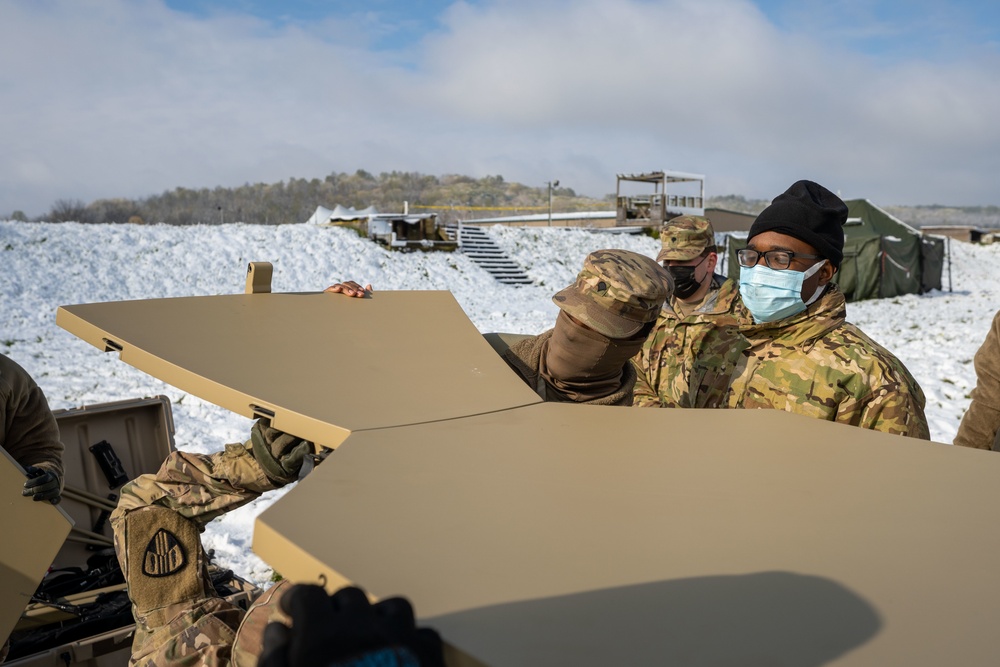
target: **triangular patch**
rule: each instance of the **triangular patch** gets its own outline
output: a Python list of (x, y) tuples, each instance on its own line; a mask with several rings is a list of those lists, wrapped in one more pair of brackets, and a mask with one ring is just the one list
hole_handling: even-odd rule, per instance
[(161, 528), (153, 537), (147, 545), (143, 558), (143, 574), (152, 577), (162, 577), (171, 575), (180, 571), (186, 564), (186, 553), (181, 543), (173, 533)]

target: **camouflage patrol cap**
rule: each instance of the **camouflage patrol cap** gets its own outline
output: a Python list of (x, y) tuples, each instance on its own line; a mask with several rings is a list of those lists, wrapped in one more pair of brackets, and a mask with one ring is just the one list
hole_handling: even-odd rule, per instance
[(610, 338), (628, 338), (640, 331), (644, 325), (656, 319), (664, 302), (672, 292), (672, 279), (661, 266), (648, 257), (627, 250), (609, 249), (592, 252), (585, 258), (583, 269), (578, 275), (575, 283), (554, 295), (553, 300), (562, 310), (596, 331)]
[(661, 249), (656, 259), (657, 263), (666, 260), (685, 261), (693, 259), (698, 256), (707, 248), (715, 249), (714, 229), (706, 217), (685, 215), (674, 218), (666, 222), (660, 230)]

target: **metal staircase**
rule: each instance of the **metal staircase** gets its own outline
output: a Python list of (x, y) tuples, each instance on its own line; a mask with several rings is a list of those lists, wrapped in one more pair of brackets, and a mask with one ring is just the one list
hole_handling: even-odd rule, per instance
[(523, 285), (532, 284), (531, 279), (526, 275), (521, 267), (508, 257), (504, 253), (489, 236), (487, 232), (478, 226), (455, 224), (446, 227), (449, 236), (457, 240), (459, 251), (465, 254), (478, 265), (493, 276), (499, 283), (510, 285)]

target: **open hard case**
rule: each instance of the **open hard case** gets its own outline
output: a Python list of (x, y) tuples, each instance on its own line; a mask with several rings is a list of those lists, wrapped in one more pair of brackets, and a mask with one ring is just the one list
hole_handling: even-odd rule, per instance
[[(2, 550), (36, 562), (35, 591), (22, 598), (23, 610), (11, 634), (11, 649), (5, 665), (30, 667), (80, 665), (103, 667), (128, 664), (134, 626), (125, 586), (114, 552), (109, 517), (124, 483), (142, 474), (153, 473), (174, 448), (174, 429), (170, 402), (164, 395), (88, 406), (55, 412), (64, 446), (65, 488), (61, 503), (55, 507), (41, 503), (16, 503), (24, 511), (46, 513), (56, 527), (56, 535), (67, 534), (54, 558), (40, 546), (34, 550), (8, 544)], [(212, 575), (219, 592), (246, 608), (259, 593), (256, 587), (225, 570)], [(30, 532), (52, 536), (54, 530), (38, 528)], [(21, 486), (23, 478), (12, 477), (8, 486)], [(11, 629), (0, 626), (0, 634)]]

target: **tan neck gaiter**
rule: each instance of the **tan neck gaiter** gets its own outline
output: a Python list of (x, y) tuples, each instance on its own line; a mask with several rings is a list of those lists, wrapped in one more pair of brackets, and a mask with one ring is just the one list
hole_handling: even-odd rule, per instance
[(624, 366), (640, 349), (648, 334), (649, 327), (645, 327), (637, 335), (627, 339), (611, 339), (591, 329), (581, 326), (560, 310), (552, 335), (540, 359), (540, 376), (552, 387), (567, 399), (576, 402), (583, 402), (607, 396), (619, 390)]

